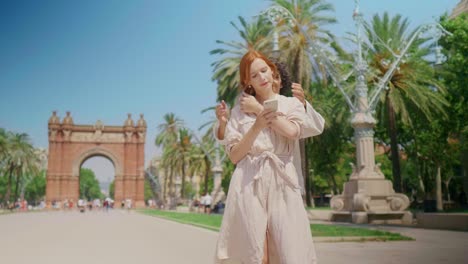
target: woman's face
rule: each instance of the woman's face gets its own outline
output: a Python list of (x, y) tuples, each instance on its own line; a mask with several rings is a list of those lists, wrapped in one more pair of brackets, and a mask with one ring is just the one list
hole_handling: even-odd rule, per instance
[(272, 71), (265, 61), (261, 59), (257, 58), (252, 63), (250, 69), (250, 84), (254, 89), (257, 94), (263, 97), (268, 97), (272, 93), (273, 75)]

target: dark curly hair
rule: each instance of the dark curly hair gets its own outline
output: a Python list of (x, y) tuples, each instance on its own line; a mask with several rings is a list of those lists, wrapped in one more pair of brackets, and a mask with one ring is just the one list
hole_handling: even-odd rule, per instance
[(290, 97), (292, 96), (292, 83), (290, 75), (287, 69), (287, 65), (278, 59), (274, 58), (269, 58), (276, 66), (281, 79), (281, 86), (279, 92), (280, 95), (282, 95)]

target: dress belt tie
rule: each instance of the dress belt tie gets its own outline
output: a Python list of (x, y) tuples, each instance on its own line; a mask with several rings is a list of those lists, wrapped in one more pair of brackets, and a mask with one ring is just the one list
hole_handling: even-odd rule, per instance
[(286, 174), (284, 162), (275, 154), (269, 151), (264, 151), (259, 155), (251, 158), (253, 163), (257, 168), (257, 173), (254, 177), (254, 189), (263, 207), (265, 207), (266, 195), (263, 190), (259, 186), (258, 180), (265, 176), (265, 167), (268, 163), (274, 171), (282, 178), (287, 185), (293, 189), (300, 189), (300, 186), (292, 181), (292, 179)]

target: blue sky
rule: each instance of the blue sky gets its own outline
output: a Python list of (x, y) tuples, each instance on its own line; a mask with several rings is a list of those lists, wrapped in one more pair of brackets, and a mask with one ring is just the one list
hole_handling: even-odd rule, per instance
[[(98, 119), (109, 125), (122, 125), (129, 112), (137, 121), (139, 113), (143, 113), (148, 124), (146, 151), (147, 161), (158, 152), (153, 143), (157, 132), (156, 128), (165, 113), (172, 112), (184, 120), (188, 127), (195, 130), (202, 124), (214, 117), (213, 113), (200, 114), (200, 110), (216, 104), (216, 84), (211, 81), (212, 69), (210, 64), (218, 58), (209, 55), (209, 51), (218, 47), (216, 40), (239, 40), (239, 36), (229, 22), (236, 21), (239, 15), (249, 19), (270, 5), (270, 1), (246, 0), (129, 1), (47, 1), (0, 1), (0, 126), (11, 131), (29, 133), (36, 147), (47, 147), (47, 122), (53, 110), (57, 110), (61, 118), (70, 110), (76, 124), (94, 124)], [(399, 13), (410, 18), (412, 26), (430, 22), (444, 12), (451, 12), (459, 0), (361, 0), (361, 10), (367, 19), (377, 12), (387, 11), (391, 14)], [(351, 16), (354, 5), (353, 0), (329, 0), (335, 7), (338, 24), (329, 27), (338, 37), (343, 37), (345, 32), (355, 30)], [(97, 158), (93, 166), (105, 167)]]

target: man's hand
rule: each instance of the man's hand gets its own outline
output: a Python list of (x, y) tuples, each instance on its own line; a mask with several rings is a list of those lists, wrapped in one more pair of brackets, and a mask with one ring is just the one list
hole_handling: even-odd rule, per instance
[(229, 118), (229, 110), (224, 100), (222, 100), (216, 107), (216, 116), (220, 124), (225, 124), (228, 122)]
[(297, 98), (304, 106), (306, 106), (305, 95), (304, 96), (304, 91), (301, 85), (297, 83), (292, 83), (292, 90), (293, 96)]
[(240, 103), (240, 110), (247, 114), (253, 114), (257, 115), (263, 111), (263, 106), (257, 101), (255, 97), (244, 92), (243, 92), (241, 96)]
[(272, 88), (274, 93), (279, 94), (279, 92), (281, 88), (281, 80), (278, 75), (278, 77), (276, 79), (275, 77), (273, 81)]

